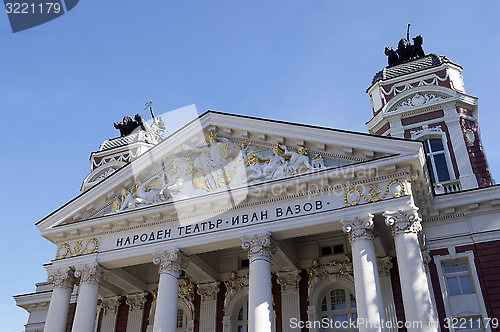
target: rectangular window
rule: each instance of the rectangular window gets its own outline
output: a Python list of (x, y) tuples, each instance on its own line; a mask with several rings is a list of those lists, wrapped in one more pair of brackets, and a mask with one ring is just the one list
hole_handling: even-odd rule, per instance
[(454, 295), (469, 294), (474, 293), (474, 291), (471, 280), (469, 268), (466, 262), (459, 263), (443, 264), (443, 266), (448, 292), (450, 296)]

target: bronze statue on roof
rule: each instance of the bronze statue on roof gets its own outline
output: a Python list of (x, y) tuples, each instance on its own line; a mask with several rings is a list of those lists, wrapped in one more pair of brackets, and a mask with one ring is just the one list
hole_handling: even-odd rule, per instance
[(407, 61), (419, 58), (425, 56), (425, 52), (422, 46), (423, 42), (423, 38), (422, 35), (412, 38), (414, 43), (415, 44), (411, 45), (410, 38), (410, 34), (409, 30), (410, 28), (410, 24), (408, 24), (407, 33), (407, 39), (404, 38), (399, 41), (397, 51), (395, 51), (390, 47), (385, 47), (385, 53), (388, 57), (388, 67), (393, 66), (401, 63)]

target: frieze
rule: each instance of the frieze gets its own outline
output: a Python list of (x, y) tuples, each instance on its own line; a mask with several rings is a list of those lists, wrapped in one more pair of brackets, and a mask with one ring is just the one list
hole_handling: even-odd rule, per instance
[[(182, 238), (276, 221), (285, 219), (290, 220), (294, 218), (335, 210), (342, 207), (374, 202), (410, 194), (409, 186), (406, 182), (406, 174), (401, 173), (405, 178), (393, 178), (385, 176), (374, 179), (380, 182), (363, 181), (325, 189), (286, 196), (274, 197), (264, 202), (242, 204), (233, 208), (208, 210), (201, 213), (169, 219), (159, 219), (147, 220), (141, 219), (140, 223), (132, 223), (126, 227), (119, 227), (113, 228), (111, 224), (104, 231), (91, 233), (96, 243), (99, 237), (99, 245), (93, 252), (99, 252), (165, 241)], [(73, 257), (75, 252), (66, 253), (73, 248), (67, 241), (59, 246), (58, 259)], [(89, 240), (77, 239), (81, 241), (88, 241), (88, 248), (93, 249)], [(86, 252), (78, 246), (78, 253), (82, 254)], [(379, 193), (378, 189), (386, 187), (385, 191)]]
[(403, 100), (399, 102), (390, 108), (387, 112), (394, 112), (400, 110), (424, 105), (433, 102), (440, 101), (451, 97), (443, 94), (433, 93), (415, 93), (414, 95)]

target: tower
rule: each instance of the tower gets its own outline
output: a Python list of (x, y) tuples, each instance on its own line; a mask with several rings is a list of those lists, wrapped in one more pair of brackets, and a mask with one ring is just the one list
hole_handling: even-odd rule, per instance
[[(396, 137), (422, 141), (425, 147), (428, 160), (429, 170), (436, 194), (453, 192), (492, 185), (492, 179), (481, 140), (478, 118), (478, 98), (466, 94), (461, 73), (463, 68), (446, 57), (435, 54), (425, 55), (421, 46), (421, 35), (420, 39), (414, 38), (415, 44), (420, 40), (420, 45), (410, 45), (408, 41), (399, 44), (397, 53), (390, 48), (386, 48), (386, 54), (389, 58), (389, 65), (375, 75), (371, 85), (366, 91), (369, 95), (373, 110), (373, 117), (367, 124), (370, 133), (375, 135)], [(403, 53), (406, 46), (412, 53), (408, 56), (397, 56)], [(419, 47), (421, 52), (413, 51)]]

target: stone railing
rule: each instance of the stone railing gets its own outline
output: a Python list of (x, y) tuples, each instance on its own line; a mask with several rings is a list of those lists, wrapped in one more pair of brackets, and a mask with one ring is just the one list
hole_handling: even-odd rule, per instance
[(459, 178), (455, 180), (453, 180), (445, 181), (434, 184), (434, 188), (436, 195), (443, 194), (458, 192), (462, 190), (461, 187)]

